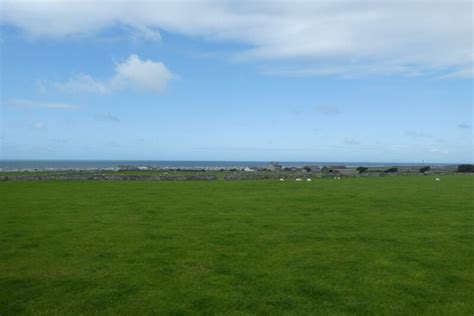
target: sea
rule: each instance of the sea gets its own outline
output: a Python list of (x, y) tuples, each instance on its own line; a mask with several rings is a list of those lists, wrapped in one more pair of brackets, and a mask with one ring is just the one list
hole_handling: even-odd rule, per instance
[[(266, 167), (271, 161), (193, 161), (175, 160), (171, 161), (159, 160), (0, 160), (0, 170), (6, 171), (21, 170), (68, 170), (72, 169), (76, 170), (113, 169), (123, 165), (132, 166), (149, 166), (155, 168), (205, 168), (209, 169), (230, 168), (259, 167)], [(435, 166), (446, 166), (450, 164), (430, 163), (406, 163), (384, 162), (329, 162), (295, 161), (283, 161), (279, 162), (283, 167), (324, 166), (332, 166), (336, 165), (341, 166), (354, 167), (363, 166), (367, 167), (418, 166), (426, 165)]]

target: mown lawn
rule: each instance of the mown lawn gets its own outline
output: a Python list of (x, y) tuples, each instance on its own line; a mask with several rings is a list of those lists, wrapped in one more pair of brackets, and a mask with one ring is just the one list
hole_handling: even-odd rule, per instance
[(474, 315), (474, 177), (443, 177), (438, 183), (431, 177), (399, 177), (315, 180), (311, 183), (288, 181), (116, 182), (110, 181), (0, 182), (0, 312), (1, 316), (17, 314), (242, 314), (335, 314), (383, 315), (387, 314)]

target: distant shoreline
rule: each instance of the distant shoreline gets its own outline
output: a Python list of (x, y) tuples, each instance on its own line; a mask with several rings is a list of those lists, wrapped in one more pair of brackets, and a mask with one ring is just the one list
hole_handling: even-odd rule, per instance
[[(270, 161), (193, 161), (175, 160), (171, 161), (163, 160), (12, 160), (6, 159), (0, 161), (0, 171), (6, 171), (10, 172), (19, 171), (64, 171), (73, 170), (78, 171), (82, 170), (86, 171), (103, 170), (115, 170), (122, 166), (144, 166), (155, 169), (187, 169), (192, 170), (196, 169), (213, 170), (252, 167), (259, 168), (263, 168), (270, 164)], [(361, 166), (368, 167), (377, 167), (381, 168), (390, 167), (418, 167), (423, 166), (446, 167), (458, 165), (460, 163), (432, 163), (428, 162), (422, 163), (372, 162), (326, 162), (322, 161), (318, 162), (304, 161), (281, 161), (280, 164), (284, 167), (294, 167), (301, 168), (305, 166), (317, 166), (321, 167), (326, 166), (341, 165), (349, 168), (353, 168)]]
[(332, 178), (336, 179), (356, 177), (414, 176), (423, 176), (430, 175), (435, 176), (458, 175), (472, 175), (472, 170), (459, 171), (460, 166), (454, 165), (430, 166), (411, 165), (405, 166), (374, 166), (364, 167), (360, 166), (328, 165), (321, 166), (314, 164), (307, 164), (302, 167), (290, 167), (274, 162), (263, 166), (250, 165), (245, 167), (218, 167), (214, 166), (204, 167), (155, 167), (144, 165), (121, 165), (113, 168), (65, 169), (3, 170), (0, 174), (0, 181), (33, 180), (147, 180), (167, 181), (188, 180), (266, 180), (275, 179), (280, 181), (291, 180), (301, 181), (322, 178)]

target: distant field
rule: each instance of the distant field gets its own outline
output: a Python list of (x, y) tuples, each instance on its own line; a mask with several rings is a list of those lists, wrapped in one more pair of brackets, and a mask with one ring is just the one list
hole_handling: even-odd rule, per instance
[(168, 182), (74, 181), (0, 182), (0, 312), (1, 316), (15, 314), (245, 314), (328, 314), (473, 315), (474, 311), (474, 177), (454, 177), (434, 181), (434, 177), (387, 177), (316, 180), (312, 182), (246, 181), (196, 181)]

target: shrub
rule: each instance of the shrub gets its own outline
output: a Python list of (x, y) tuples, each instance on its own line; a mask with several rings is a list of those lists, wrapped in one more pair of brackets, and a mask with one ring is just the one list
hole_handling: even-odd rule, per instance
[(368, 169), (367, 167), (363, 167), (361, 166), (356, 169), (360, 174), (361, 174), (367, 171)]
[(457, 172), (474, 172), (474, 165), (472, 164), (462, 164), (458, 166)]
[(430, 169), (430, 167), (428, 166), (427, 166), (420, 168), (419, 172), (420, 171), (422, 173), (428, 172)]
[(394, 167), (390, 168), (384, 171), (386, 173), (394, 173), (398, 171), (398, 168)]

